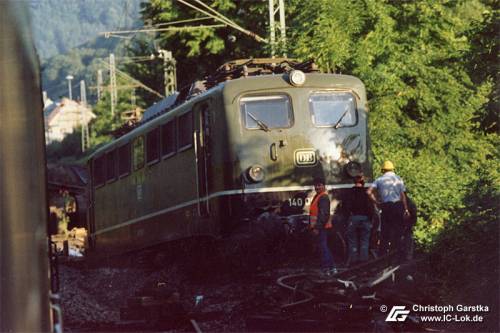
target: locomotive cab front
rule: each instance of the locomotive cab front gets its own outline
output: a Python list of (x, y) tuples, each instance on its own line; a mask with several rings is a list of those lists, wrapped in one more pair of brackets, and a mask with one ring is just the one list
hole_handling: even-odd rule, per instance
[(366, 97), (363, 83), (355, 77), (344, 75), (292, 72), (281, 75), (268, 75), (242, 78), (226, 82), (223, 93), (227, 120), (233, 126), (228, 126), (229, 151), (233, 164), (233, 179), (242, 196), (231, 205), (241, 205), (236, 209), (243, 217), (254, 218), (273, 203), (280, 201), (280, 215), (300, 215), (308, 212), (309, 204), (314, 194), (312, 181), (315, 176), (324, 178), (332, 199), (332, 213), (344, 189), (352, 187), (352, 176), (362, 172), (370, 178), (371, 172), (369, 165), (369, 143), (367, 133), (367, 118)]

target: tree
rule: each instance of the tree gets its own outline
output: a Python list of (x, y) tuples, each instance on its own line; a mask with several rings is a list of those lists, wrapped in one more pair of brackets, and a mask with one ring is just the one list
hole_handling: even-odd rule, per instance
[(477, 172), (492, 155), (494, 150), (490, 140), (479, 130), (481, 126), (476, 117), (484, 109), (491, 91), (491, 84), (475, 85), (471, 79), (467, 59), (472, 47), (469, 41), (472, 26), (480, 25), (484, 28), (483, 11), (489, 7), (479, 1), (472, 1), (448, 3), (421, 1), (404, 2), (367, 0), (363, 1), (338, 1), (314, 0), (306, 3), (295, 1), (297, 15), (292, 22), (294, 46), (293, 52), (302, 59), (313, 57), (325, 71), (349, 72), (359, 76), (365, 83), (369, 92), (371, 138), (375, 157), (375, 172), (381, 160), (390, 159), (395, 161), (421, 211), (417, 232), (419, 240), (430, 242), (445, 223), (451, 223), (457, 219), (456, 212), (463, 207), (467, 188), (473, 186), (479, 179)]
[[(137, 42), (134, 54), (139, 55), (154, 53), (154, 47), (172, 51), (177, 62), (178, 86), (182, 87), (202, 78), (213, 71), (225, 62), (232, 59), (267, 56), (269, 52), (269, 47), (230, 27), (223, 28), (208, 28), (192, 30), (165, 32), (158, 34), (155, 44), (151, 43), (146, 46), (146, 42), (142, 40)], [(242, 26), (261, 36), (267, 36), (267, 24), (268, 6), (267, 2), (261, 2), (247, 1), (241, 2), (230, 0), (217, 0), (207, 3), (211, 7)], [(177, 1), (167, 0), (154, 0), (142, 5), (142, 20), (153, 25), (204, 17), (205, 15), (186, 6)], [(132, 65), (127, 68), (135, 74), (138, 79), (144, 82), (148, 81), (149, 74), (153, 74), (156, 82), (162, 82), (163, 71), (156, 66), (152, 73), (145, 70), (143, 65)], [(213, 20), (202, 20), (183, 24), (181, 26), (213, 25), (221, 23)], [(163, 86), (152, 85), (159, 91), (163, 91)]]

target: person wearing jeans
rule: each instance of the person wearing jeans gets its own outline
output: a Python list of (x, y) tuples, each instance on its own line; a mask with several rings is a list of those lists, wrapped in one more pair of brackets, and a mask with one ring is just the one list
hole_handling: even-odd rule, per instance
[(368, 260), (369, 256), (369, 245), (372, 226), (372, 222), (373, 206), (364, 186), (364, 177), (362, 173), (354, 177), (355, 185), (350, 190), (345, 204), (347, 214), (350, 216), (347, 230), (348, 252), (348, 265), (352, 265), (358, 262), (363, 262)]
[(328, 276), (336, 274), (337, 272), (331, 251), (328, 245), (328, 230), (332, 228), (332, 224), (330, 220), (330, 200), (325, 187), (325, 180), (321, 178), (314, 178), (314, 186), (316, 193), (311, 203), (309, 215), (310, 215), (310, 228), (313, 234), (318, 237), (319, 247), (321, 259), (321, 268), (324, 274)]

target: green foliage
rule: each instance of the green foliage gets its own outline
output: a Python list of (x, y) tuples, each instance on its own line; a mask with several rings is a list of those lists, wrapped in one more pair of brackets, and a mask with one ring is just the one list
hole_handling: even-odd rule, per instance
[(60, 160), (66, 159), (73, 160), (83, 156), (81, 148), (81, 129), (76, 129), (73, 133), (68, 135), (60, 142), (56, 141), (48, 145), (46, 149), (47, 158), (49, 162), (62, 161)]
[[(156, 58), (151, 61), (134, 62), (126, 63), (121, 69), (147, 86), (152, 88), (159, 93), (164, 94), (164, 75), (163, 60), (156, 57), (156, 51), (149, 37), (137, 36), (127, 47), (127, 52), (133, 56), (141, 56), (154, 55)], [(159, 97), (156, 95), (144, 89), (137, 89), (136, 91), (139, 98), (138, 102), (144, 109), (158, 101)], [(178, 76), (183, 75), (180, 72)]]
[[(500, 252), (498, 234), (499, 229), (498, 218), (498, 204), (500, 200), (500, 176), (497, 159), (489, 159), (478, 172), (479, 178), (477, 182), (467, 190), (464, 208), (459, 210), (454, 221), (446, 225), (441, 233), (436, 237), (431, 252), (431, 264), (429, 268), (434, 277), (440, 284), (440, 291), (444, 299), (456, 303), (461, 303), (465, 302), (489, 305), (492, 313), (498, 313), (498, 298), (496, 293), (490, 291), (499, 289), (499, 269), (498, 265)], [(495, 331), (498, 327), (498, 316), (492, 316), (480, 330), (482, 331)], [(453, 295), (455, 299), (449, 300), (449, 295)], [(460, 291), (457, 296), (456, 290)]]
[(500, 104), (499, 90), (492, 87), (498, 81), (500, 60), (499, 58), (498, 31), (500, 31), (499, 12), (498, 6), (493, 6), (494, 2), (492, 2), (492, 8), (487, 8), (482, 11), (482, 20), (474, 24), (469, 34), (472, 46), (468, 55), (468, 69), (471, 74), (472, 81), (476, 84), (484, 86), (484, 90), (489, 90), (488, 101), (486, 107), (478, 111), (477, 115), (477, 120), (481, 122), (481, 127), (492, 133), (498, 133), (498, 112)]
[(479, 181), (478, 169), (483, 168), (495, 150), (482, 128), (481, 123), (485, 107), (493, 90), (490, 81), (483, 79), (474, 84), (470, 63), (465, 60), (473, 51), (470, 40), (486, 38), (488, 22), (483, 14), (491, 10), (488, 5), (478, 1), (456, 2), (435, 2), (421, 1), (401, 2), (368, 0), (362, 1), (344, 1), (316, 0), (306, 4), (296, 1), (298, 15), (292, 23), (295, 54), (301, 58), (315, 58), (324, 71), (346, 71), (361, 77), (369, 90), (371, 115), (370, 122), (371, 137), (375, 159), (375, 172), (384, 159), (393, 159), (420, 211), (416, 235), (422, 243), (429, 244), (445, 225), (451, 223), (465, 205), (467, 190)]
[[(498, 160), (495, 148), (498, 144), (497, 124), (498, 112), (498, 89), (494, 89), (498, 66), (498, 8), (489, 0), (447, 1), (312, 0), (308, 1), (290, 0), (287, 4), (288, 54), (301, 59), (314, 59), (324, 71), (350, 73), (361, 78), (366, 85), (369, 96), (371, 141), (375, 159), (374, 170), (376, 175), (382, 160), (392, 159), (420, 210), (415, 235), (422, 245), (433, 246), (440, 243), (443, 229), (453, 237), (459, 237), (461, 225), (467, 225), (495, 211), (495, 206), (487, 207), (480, 203), (497, 196), (482, 192), (484, 187), (495, 186), (482, 171), (492, 169)], [(154, 43), (147, 36), (136, 38), (129, 48), (133, 56), (151, 55), (159, 48), (171, 50), (177, 61), (178, 86), (183, 87), (231, 59), (269, 56), (269, 47), (231, 28), (161, 32)], [(214, 0), (206, 3), (244, 27), (263, 37), (267, 37), (267, 2)], [(152, 0), (141, 5), (143, 22), (155, 24), (202, 17), (203, 15), (174, 0)], [(119, 126), (119, 118), (110, 116), (108, 96), (93, 109), (99, 117), (92, 124), (92, 143), (97, 144), (110, 140), (109, 132)], [(163, 91), (163, 70), (161, 60), (131, 64), (125, 67), (130, 74), (158, 91)], [(60, 79), (69, 68), (91, 67), (90, 54), (84, 53), (67, 61), (62, 59), (46, 75)], [(141, 92), (142, 105), (149, 105), (158, 98)], [(126, 95), (122, 91), (118, 110), (129, 109)], [(212, 24), (219, 23), (210, 20), (186, 23), (186, 25)], [(466, 214), (472, 207), (476, 208), (474, 216)]]
[(118, 94), (118, 100), (114, 116), (111, 112), (110, 94), (105, 94), (103, 99), (97, 103), (93, 110), (96, 117), (90, 124), (89, 128), (90, 130), (90, 136), (91, 148), (93, 149), (112, 140), (113, 138), (112, 132), (124, 124), (126, 122), (121, 117), (122, 112), (131, 110), (135, 107), (130, 102), (130, 98), (125, 91)]
[[(230, 27), (223, 28), (208, 28), (195, 30), (173, 31), (163, 32), (157, 36), (157, 47), (172, 51), (174, 57), (177, 61), (178, 83), (179, 88), (187, 85), (213, 71), (226, 61), (240, 58), (261, 57), (269, 54), (267, 47), (254, 39)], [(240, 25), (263, 37), (267, 36), (267, 24), (268, 6), (267, 2), (223, 0), (205, 1), (204, 2)], [(170, 0), (154, 0), (142, 4), (142, 21), (158, 24), (182, 20), (204, 17), (206, 16), (176, 1)], [(211, 19), (176, 25), (176, 27), (220, 24), (220, 22)], [(133, 65), (128, 68), (136, 73), (141, 81), (147, 81), (147, 77), (142, 69), (132, 69)], [(135, 51), (135, 55), (143, 55), (144, 42), (139, 42)], [(163, 71), (156, 71), (149, 74), (162, 78)], [(156, 86), (156, 90), (163, 91), (160, 87)], [(139, 68), (145, 65), (134, 65)], [(152, 51), (151, 44), (148, 52)]]

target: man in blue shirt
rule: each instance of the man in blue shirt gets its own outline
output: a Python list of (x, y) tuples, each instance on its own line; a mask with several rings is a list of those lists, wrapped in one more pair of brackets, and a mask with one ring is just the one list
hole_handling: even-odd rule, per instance
[[(368, 194), (373, 202), (379, 206), (382, 212), (381, 219), (381, 236), (379, 254), (384, 255), (389, 252), (396, 251), (403, 256), (404, 248), (404, 239), (402, 239), (404, 227), (404, 219), (409, 216), (408, 205), (405, 192), (406, 190), (403, 180), (394, 173), (394, 164), (390, 161), (385, 161), (382, 166), (382, 171), (383, 175), (376, 179), (368, 190)], [(375, 189), (380, 200), (377, 200), (374, 193)]]

